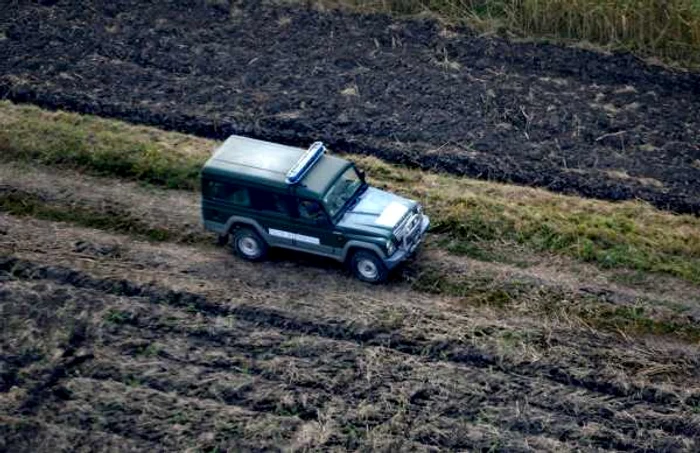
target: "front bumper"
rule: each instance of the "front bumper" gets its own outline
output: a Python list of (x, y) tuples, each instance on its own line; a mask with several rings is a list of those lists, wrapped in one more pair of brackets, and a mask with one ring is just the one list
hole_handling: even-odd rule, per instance
[(398, 247), (396, 251), (390, 256), (384, 259), (384, 263), (388, 269), (392, 269), (412, 255), (423, 240), (430, 225), (430, 220), (426, 215), (422, 215), (421, 223), (419, 231), (412, 243), (406, 247), (402, 246)]

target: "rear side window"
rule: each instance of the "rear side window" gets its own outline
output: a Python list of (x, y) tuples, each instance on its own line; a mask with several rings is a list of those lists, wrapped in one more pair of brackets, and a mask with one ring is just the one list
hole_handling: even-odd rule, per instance
[(203, 184), (203, 192), (205, 198), (225, 201), (236, 205), (249, 207), (251, 204), (250, 195), (247, 188), (227, 183), (209, 180)]
[(257, 210), (266, 211), (291, 216), (290, 197), (275, 193), (257, 189), (250, 189), (250, 194), (253, 208)]

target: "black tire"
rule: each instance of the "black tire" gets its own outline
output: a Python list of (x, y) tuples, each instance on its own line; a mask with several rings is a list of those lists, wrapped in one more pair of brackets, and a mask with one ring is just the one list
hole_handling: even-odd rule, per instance
[(249, 228), (238, 228), (230, 237), (229, 244), (233, 251), (240, 257), (250, 261), (261, 261), (266, 258), (269, 248), (267, 244), (260, 236), (257, 232)]
[(386, 266), (380, 258), (373, 252), (364, 250), (361, 250), (354, 253), (350, 261), (350, 268), (356, 278), (364, 282), (376, 284), (385, 282), (387, 280), (389, 272)]

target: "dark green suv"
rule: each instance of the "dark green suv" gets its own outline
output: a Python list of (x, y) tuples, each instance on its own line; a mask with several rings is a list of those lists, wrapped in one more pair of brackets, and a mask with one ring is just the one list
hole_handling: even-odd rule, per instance
[(202, 168), (202, 212), (205, 228), (216, 233), (242, 257), (249, 260), (262, 260), (270, 247), (281, 247), (333, 258), (346, 263), (359, 279), (373, 283), (385, 281), (389, 271), (412, 254), (423, 238), (430, 222), (417, 202), (368, 186), (362, 171), (349, 161), (327, 154), (325, 146), (318, 141), (306, 150), (238, 136), (230, 136)]

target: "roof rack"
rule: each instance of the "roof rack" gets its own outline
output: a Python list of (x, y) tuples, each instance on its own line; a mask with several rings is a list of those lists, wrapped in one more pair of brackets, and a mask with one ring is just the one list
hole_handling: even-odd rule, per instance
[(296, 184), (302, 180), (305, 175), (321, 157), (327, 149), (322, 142), (318, 141), (313, 143), (288, 172), (286, 175), (286, 184)]

